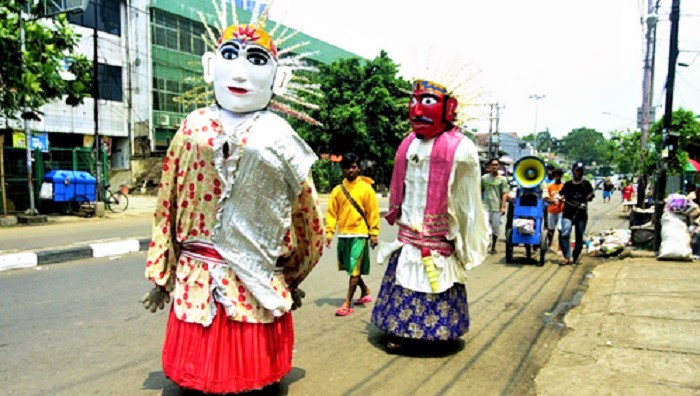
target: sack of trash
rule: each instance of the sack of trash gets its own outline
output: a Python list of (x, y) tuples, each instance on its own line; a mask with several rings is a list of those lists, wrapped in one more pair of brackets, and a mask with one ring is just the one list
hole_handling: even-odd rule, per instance
[(674, 194), (669, 195), (665, 201), (666, 203), (666, 210), (670, 212), (677, 213), (681, 213), (686, 212), (689, 208), (690, 204), (690, 200), (684, 195), (680, 194)]
[(690, 234), (686, 220), (686, 216), (678, 213), (667, 211), (662, 215), (661, 222), (661, 242), (657, 259), (666, 260), (678, 260), (689, 261), (693, 259)]
[(535, 219), (530, 219), (521, 218), (513, 220), (513, 227), (515, 227), (521, 235), (533, 235), (535, 232)]
[(626, 246), (630, 245), (631, 235), (631, 231), (627, 229), (612, 229), (594, 234), (590, 234), (586, 239), (587, 250), (589, 254), (596, 254), (607, 257), (616, 255), (622, 252)]

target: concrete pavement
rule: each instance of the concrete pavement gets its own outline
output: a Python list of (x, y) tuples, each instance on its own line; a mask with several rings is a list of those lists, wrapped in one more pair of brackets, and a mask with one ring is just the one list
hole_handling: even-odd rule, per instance
[(536, 376), (536, 387), (539, 395), (575, 394), (580, 395), (621, 395), (625, 394), (646, 395), (700, 395), (700, 267), (697, 262), (664, 262), (649, 258), (630, 258), (623, 260), (602, 260), (593, 270), (588, 289), (580, 305), (569, 312), (564, 319), (569, 333), (561, 339), (547, 363)]

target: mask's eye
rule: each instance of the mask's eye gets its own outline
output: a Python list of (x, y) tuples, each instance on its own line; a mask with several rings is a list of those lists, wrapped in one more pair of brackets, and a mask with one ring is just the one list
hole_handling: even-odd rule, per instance
[(421, 99), (421, 104), (424, 105), (433, 105), (437, 103), (437, 101), (435, 98), (431, 97), (424, 97), (422, 98)]
[(221, 55), (224, 59), (231, 60), (236, 59), (238, 56), (238, 49), (235, 47), (231, 45), (227, 45), (222, 47), (220, 51)]
[(261, 49), (256, 47), (248, 48), (247, 55), (247, 60), (254, 65), (261, 66), (267, 64), (270, 59), (268, 53)]
[(247, 57), (248, 61), (255, 65), (263, 65), (267, 64), (268, 60), (264, 55), (257, 53), (249, 53)]
[(413, 107), (414, 106), (418, 103), (417, 98), (415, 97), (411, 97), (409, 104), (409, 106)]

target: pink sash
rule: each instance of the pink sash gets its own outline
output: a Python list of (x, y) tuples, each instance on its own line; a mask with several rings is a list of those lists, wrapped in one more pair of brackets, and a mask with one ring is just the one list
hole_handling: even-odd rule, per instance
[[(457, 128), (443, 133), (435, 139), (431, 152), (427, 200), (424, 214), (422, 236), (429, 237), (445, 236), (449, 233), (448, 201), (449, 180), (454, 162), (454, 156), (457, 146), (464, 137)], [(406, 155), (411, 142), (417, 137), (412, 133), (402, 141), (397, 151), (391, 183), (390, 194), (390, 204), (389, 211), (385, 218), (392, 226), (400, 216), (403, 196), (407, 165)], [(418, 246), (421, 240), (414, 235), (409, 241), (408, 237), (406, 242)], [(401, 239), (401, 232), (398, 238)]]

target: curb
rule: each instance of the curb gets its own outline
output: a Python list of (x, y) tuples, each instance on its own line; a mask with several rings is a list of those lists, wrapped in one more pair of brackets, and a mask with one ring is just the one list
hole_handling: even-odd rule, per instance
[(120, 255), (128, 253), (147, 250), (150, 243), (150, 238), (143, 238), (141, 239), (126, 239), (117, 241), (94, 243), (83, 246), (52, 249), (4, 254), (0, 254), (0, 271), (25, 268), (30, 268), (42, 265), (52, 264), (87, 258), (98, 257), (107, 257)]
[[(61, 248), (0, 254), (0, 272), (7, 270), (27, 268), (88, 258), (99, 257), (111, 257), (133, 252), (144, 251), (148, 249), (151, 240), (150, 236), (149, 238), (134, 239), (126, 239), (115, 241), (88, 244), (83, 246)], [(384, 208), (380, 208), (380, 217), (383, 217), (387, 214), (388, 210)]]

